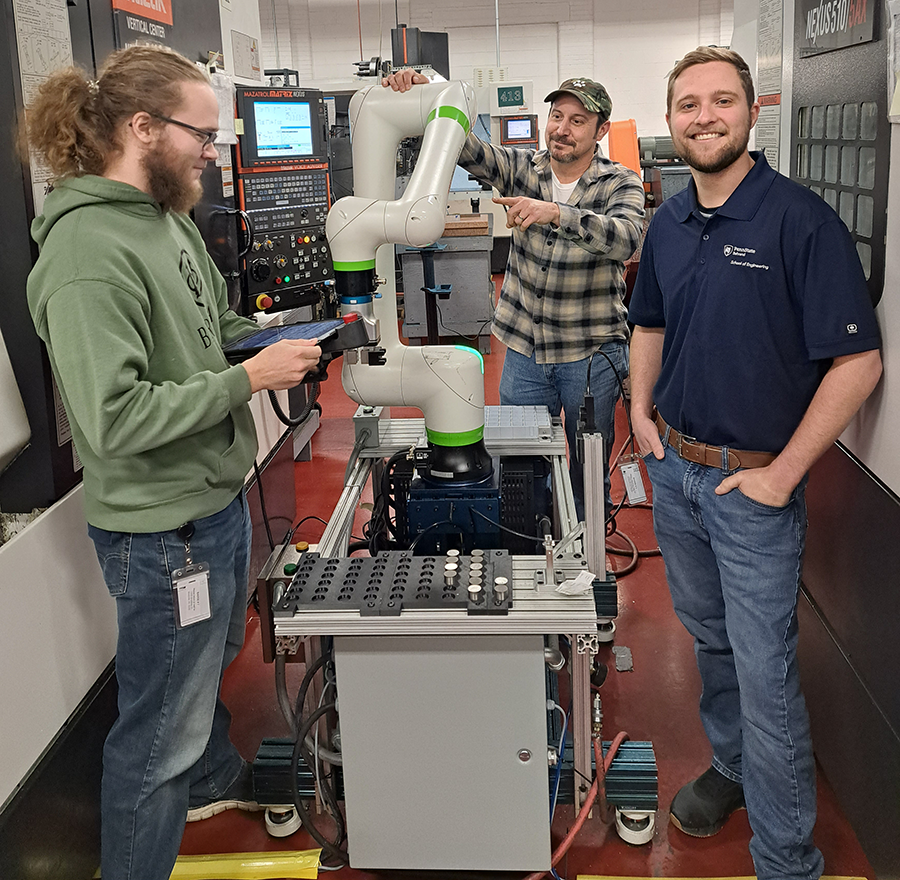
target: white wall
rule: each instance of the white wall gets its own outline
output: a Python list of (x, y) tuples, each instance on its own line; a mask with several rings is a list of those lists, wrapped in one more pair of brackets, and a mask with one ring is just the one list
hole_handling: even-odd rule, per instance
[[(733, 0), (634, 0), (628, 4), (617, 0), (499, 0), (500, 60), (513, 77), (533, 80), (536, 105), (564, 79), (582, 74), (604, 82), (614, 101), (614, 119), (635, 118), (640, 135), (665, 134), (665, 77), (678, 58), (701, 43), (730, 44), (733, 21)], [(361, 58), (356, 3), (351, 0), (259, 0), (264, 66), (298, 69), (302, 86), (346, 78), (354, 72), (353, 63)], [(447, 31), (449, 38), (451, 76), (470, 80), (473, 67), (496, 66), (495, 4), (482, 0), (406, 0), (398, 4), (399, 22), (428, 31)], [(394, 4), (383, 0), (361, 0), (362, 58), (391, 57), (390, 29), (395, 25)]]

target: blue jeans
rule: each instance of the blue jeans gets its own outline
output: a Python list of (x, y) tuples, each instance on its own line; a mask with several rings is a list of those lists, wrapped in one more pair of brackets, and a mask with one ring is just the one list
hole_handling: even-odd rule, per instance
[(242, 492), (225, 510), (196, 522), (191, 547), (193, 561), (208, 563), (211, 618), (178, 630), (170, 572), (185, 565), (185, 544), (172, 531), (142, 534), (115, 533), (89, 526), (108, 589), (116, 600), (118, 628), (116, 664), (119, 715), (104, 745), (101, 802), (101, 864), (103, 880), (168, 880), (180, 846), (189, 802), (216, 800), (238, 776), (244, 763), (228, 736), (231, 716), (219, 697), (222, 673), (243, 645), (249, 572), (250, 514)]
[[(584, 520), (584, 488), (583, 465), (577, 458), (575, 437), (580, 408), (583, 403), (587, 381), (588, 358), (569, 363), (537, 365), (534, 354), (529, 357), (507, 349), (499, 388), (501, 405), (546, 405), (551, 415), (558, 417), (562, 411), (569, 455), (569, 468), (578, 519)], [(605, 455), (603, 465), (605, 494), (607, 510), (610, 506), (609, 458), (611, 454), (614, 435), (615, 405), (620, 393), (619, 381), (608, 360), (601, 354), (595, 353), (591, 365), (591, 391), (594, 398), (596, 430), (603, 436)], [(602, 344), (599, 349), (609, 357), (622, 381), (628, 376), (628, 345), (624, 342), (614, 341)]]
[(713, 489), (731, 472), (683, 461), (664, 439), (665, 457), (660, 462), (651, 455), (645, 457), (653, 489), (654, 524), (676, 613), (693, 638), (702, 685), (700, 715), (713, 752), (712, 765), (729, 779), (742, 783), (753, 836), (749, 847), (759, 880), (820, 877), (824, 860), (812, 841), (816, 810), (815, 768), (808, 717), (800, 686), (797, 653), (797, 597), (806, 529), (805, 481), (796, 489), (786, 507), (776, 508), (754, 501), (735, 489), (721, 497)]

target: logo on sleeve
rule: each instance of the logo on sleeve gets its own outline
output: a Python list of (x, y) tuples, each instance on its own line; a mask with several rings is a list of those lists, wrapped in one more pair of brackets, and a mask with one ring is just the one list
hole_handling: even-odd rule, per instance
[(858, 333), (858, 325), (854, 323), (847, 324), (847, 330), (848, 334), (852, 335)]

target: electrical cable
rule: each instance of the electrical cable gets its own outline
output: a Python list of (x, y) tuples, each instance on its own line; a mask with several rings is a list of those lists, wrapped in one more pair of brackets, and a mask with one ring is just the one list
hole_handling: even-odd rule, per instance
[(471, 517), (477, 516), (494, 526), (502, 531), (506, 532), (518, 537), (524, 538), (539, 544), (544, 544), (544, 538), (522, 533), (507, 527), (491, 519), (474, 508), (469, 508), (469, 512)]
[[(317, 708), (321, 708), (330, 689), (334, 688), (334, 683), (326, 678), (325, 685), (320, 696)], [(320, 771), (321, 761), (315, 760), (315, 777), (317, 790), (322, 790), (323, 781)], [(320, 725), (315, 724), (314, 747), (313, 754), (319, 756), (319, 729)]]
[[(598, 354), (603, 356), (607, 361), (615, 376), (619, 387), (619, 394), (624, 402), (627, 398), (624, 385), (624, 381), (612, 360), (607, 353), (598, 348), (594, 354), (588, 360), (588, 365), (586, 381), (585, 396), (590, 394), (591, 373), (593, 357)], [(629, 429), (629, 438), (622, 448), (630, 441), (632, 444), (632, 451), (635, 452), (636, 448), (634, 444), (634, 432), (630, 412), (630, 408), (626, 406), (625, 409), (626, 417)]]
[(435, 304), (438, 316), (439, 329), (444, 330), (448, 336), (465, 339), (469, 341), (477, 341), (482, 334), (482, 331), (493, 322), (493, 316), (482, 323), (474, 335), (470, 336), (448, 328), (444, 323), (442, 311), (439, 302), (435, 296)]
[[(326, 776), (321, 777), (321, 786), (319, 790), (323, 802), (335, 821), (337, 828), (337, 834), (334, 845), (338, 846), (346, 839), (346, 830), (343, 817), (337, 797), (335, 788), (331, 785), (331, 773)], [(299, 731), (305, 735), (301, 739), (299, 735), (295, 745), (299, 745), (299, 751), (308, 767), (312, 768), (314, 763), (319, 760), (313, 756), (308, 744), (311, 739), (311, 725), (307, 724), (305, 731), (302, 726)], [(321, 707), (315, 711), (320, 712), (323, 707)], [(317, 724), (318, 720), (311, 724)]]
[[(631, 561), (620, 568), (613, 568), (612, 572), (616, 578), (622, 577), (634, 571), (639, 563), (640, 555), (636, 545), (630, 537), (620, 532), (614, 533), (629, 545), (630, 549)], [(629, 551), (623, 551), (611, 548), (607, 542), (606, 549), (607, 553), (618, 555), (629, 555)]]
[(359, 454), (364, 447), (366, 442), (371, 435), (370, 429), (365, 428), (360, 431), (359, 437), (356, 440), (350, 454), (344, 476), (343, 484), (346, 486), (354, 465)]
[[(609, 514), (605, 521), (608, 529), (607, 540), (615, 535), (620, 537), (630, 546), (628, 551), (607, 548), (607, 552), (616, 555), (632, 555), (632, 560), (620, 569), (613, 569), (613, 574), (620, 578), (634, 571), (639, 563), (640, 558), (659, 555), (658, 548), (650, 551), (639, 551), (632, 539), (617, 529), (616, 517), (625, 505), (627, 494)], [(603, 356), (609, 364), (617, 380), (629, 431), (628, 436), (614, 457), (611, 471), (615, 470), (626, 446), (631, 444), (632, 454), (637, 455), (635, 436), (623, 380), (610, 356), (598, 348), (595, 353)], [(590, 394), (592, 364), (594, 354), (588, 360), (588, 367), (586, 379), (585, 398)]]
[(409, 552), (413, 552), (415, 549), (418, 543), (428, 532), (437, 527), (443, 525), (449, 525), (459, 530), (461, 535), (465, 535), (466, 531), (462, 526), (449, 520), (442, 520), (433, 523), (421, 531), (408, 547)]
[(558, 757), (555, 775), (553, 792), (551, 800), (550, 811), (550, 821), (552, 821), (556, 806), (561, 778), (561, 773), (567, 733), (568, 716), (559, 704), (554, 703), (554, 708), (558, 709), (562, 714), (563, 718), (563, 725), (562, 732), (558, 748)]
[[(330, 652), (325, 652), (314, 663), (309, 666), (299, 688), (292, 715), (293, 719), (292, 731), (296, 731), (301, 719), (308, 689), (315, 673), (330, 660)], [(340, 753), (323, 748), (316, 751), (320, 758), (338, 766), (342, 766), (342, 757)], [(312, 740), (306, 746), (312, 746)]]
[(254, 458), (254, 471), (259, 494), (260, 506), (270, 551), (273, 552), (276, 546), (274, 541), (266, 508), (261, 471), (256, 460)]
[(309, 665), (299, 687), (294, 706), (293, 715), (295, 722), (295, 726), (302, 713), (303, 707), (308, 689), (316, 672), (324, 666), (330, 659), (329, 652), (324, 652), (313, 663)]
[[(321, 795), (336, 823), (338, 834), (335, 845), (339, 846), (345, 837), (345, 827), (335, 791), (328, 776), (321, 776), (318, 769), (319, 759), (338, 766), (342, 764), (342, 755), (329, 750), (323, 746), (318, 748), (309, 732), (313, 723), (312, 716), (301, 722), (302, 708), (305, 702), (306, 694), (314, 676), (318, 670), (324, 667), (325, 690), (335, 686), (333, 669), (329, 664), (332, 658), (330, 641), (325, 644), (325, 651), (307, 670), (298, 692), (295, 712), (296, 726), (294, 757), (293, 768), (297, 766), (296, 755), (300, 753), (311, 772), (315, 772)], [(302, 804), (298, 809), (298, 813), (305, 825), (308, 820), (303, 818)], [(313, 714), (320, 718), (321, 705)]]
[(275, 685), (277, 700), (283, 716), (287, 722), (292, 736), (296, 736), (296, 720), (287, 691), (286, 676), (286, 664), (287, 658), (285, 654), (281, 653), (277, 653), (275, 657)]
[(340, 848), (340, 843), (343, 836), (343, 821), (338, 808), (337, 815), (332, 814), (332, 818), (338, 827), (339, 834), (336, 842), (329, 841), (315, 825), (312, 817), (304, 805), (300, 796), (297, 774), (301, 754), (309, 767), (313, 763), (304, 753), (303, 745), (305, 737), (315, 723), (328, 712), (336, 709), (336, 703), (331, 703), (316, 709), (298, 730), (293, 750), (290, 774), (292, 799), (303, 827), (323, 849), (344, 865), (349, 865), (349, 854)]
[(370, 519), (363, 529), (363, 535), (369, 542), (369, 551), (371, 556), (376, 556), (380, 549), (386, 549), (399, 546), (396, 541), (388, 539), (384, 541), (384, 546), (379, 546), (380, 540), (384, 540), (382, 532), (386, 531), (396, 539), (396, 529), (390, 518), (389, 507), (393, 506), (391, 502), (390, 487), (390, 475), (397, 463), (404, 458), (412, 455), (412, 447), (403, 449), (392, 455), (388, 461), (382, 474), (381, 489), (376, 499)]
[(391, 491), (390, 481), (391, 475), (396, 464), (404, 458), (410, 456), (410, 450), (403, 450), (391, 456), (381, 474), (381, 497), (384, 501), (384, 523), (387, 529), (394, 538), (397, 539), (397, 531), (391, 519), (389, 510), (393, 508), (396, 512), (396, 507)]
[[(553, 853), (551, 860), (551, 869), (555, 867), (570, 848), (575, 838), (587, 819), (601, 786), (601, 776), (605, 781), (605, 773), (609, 768), (622, 742), (629, 737), (624, 731), (616, 735), (604, 759), (600, 741), (598, 737), (592, 737), (594, 752), (596, 773), (591, 787), (574, 823), (564, 839)], [(538, 871), (527, 876), (524, 880), (541, 880), (548, 871)], [(604, 781), (603, 788), (601, 816), (606, 820), (605, 785)]]
[[(328, 521), (321, 517), (316, 515), (308, 515), (302, 519), (292, 527), (286, 535), (283, 543), (292, 543), (296, 530), (305, 522), (311, 520), (317, 521), (327, 526), (329, 524)], [(364, 540), (352, 534), (350, 538), (358, 542)]]
[(305, 423), (310, 416), (314, 407), (320, 391), (320, 382), (314, 381), (309, 384), (308, 400), (300, 414), (294, 418), (290, 418), (285, 414), (278, 401), (276, 392), (270, 389), (268, 393), (271, 405), (278, 419), (284, 424), (289, 427), (294, 428), (298, 427)]

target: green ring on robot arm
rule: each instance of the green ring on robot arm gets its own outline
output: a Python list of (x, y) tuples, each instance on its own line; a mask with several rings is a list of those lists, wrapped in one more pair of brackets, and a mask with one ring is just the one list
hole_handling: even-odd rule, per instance
[(369, 260), (342, 262), (334, 262), (333, 264), (335, 271), (349, 272), (356, 271), (363, 271), (375, 269), (375, 258)]
[(469, 431), (456, 433), (447, 433), (436, 431), (426, 428), (427, 437), (428, 441), (438, 446), (451, 447), (459, 447), (471, 445), (483, 439), (484, 433), (484, 426)]
[(443, 105), (432, 110), (426, 121), (426, 126), (437, 118), (448, 118), (453, 119), (459, 123), (467, 136), (470, 129), (468, 117), (463, 111), (456, 107), (448, 105)]

